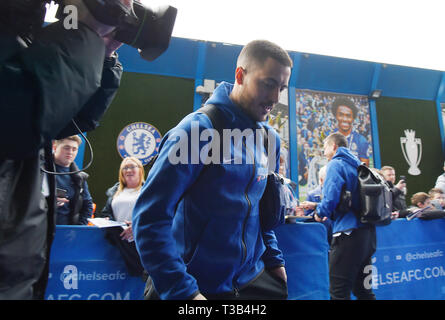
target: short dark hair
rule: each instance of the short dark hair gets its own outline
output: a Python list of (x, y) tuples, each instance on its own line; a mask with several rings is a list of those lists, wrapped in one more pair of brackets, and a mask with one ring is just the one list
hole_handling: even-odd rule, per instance
[(241, 51), (238, 57), (237, 62), (237, 67), (240, 66), (245, 67), (252, 62), (256, 62), (262, 64), (269, 58), (273, 58), (274, 59), (284, 66), (292, 68), (293, 64), (292, 60), (286, 50), (282, 49), (281, 47), (274, 43), (266, 40), (254, 40), (245, 45)]
[(325, 138), (324, 143), (333, 142), (339, 147), (343, 147), (347, 148), (348, 146), (347, 140), (345, 136), (342, 134), (338, 132), (336, 132), (329, 135), (329, 136)]
[(355, 119), (358, 112), (358, 109), (355, 104), (351, 99), (341, 96), (342, 97), (337, 97), (332, 104), (331, 109), (332, 112), (334, 116), (336, 115), (338, 107), (341, 106), (345, 106), (351, 109), (353, 113), (353, 116)]

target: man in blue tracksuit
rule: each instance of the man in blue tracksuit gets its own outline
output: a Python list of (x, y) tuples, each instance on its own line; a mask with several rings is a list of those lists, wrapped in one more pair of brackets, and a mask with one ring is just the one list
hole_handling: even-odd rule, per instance
[[(360, 164), (359, 159), (348, 150), (347, 139), (340, 133), (333, 133), (326, 138), (324, 144), (324, 154), (328, 159), (327, 172), (323, 187), (323, 196), (320, 203), (310, 202), (302, 202), (303, 209), (315, 209), (314, 217), (318, 222), (328, 218), (333, 221), (333, 237), (329, 257), (330, 299), (350, 299), (351, 291), (359, 299), (376, 299), (372, 291), (369, 274), (372, 265), (371, 258), (376, 249), (376, 235), (375, 226), (361, 223), (355, 214), (360, 206), (360, 200), (358, 188), (357, 168)], [(351, 207), (344, 211), (339, 208), (340, 200), (343, 188), (351, 193)]]
[[(223, 156), (209, 164), (204, 165), (210, 152), (205, 152), (210, 140), (219, 146), (211, 150), (213, 156), (227, 147), (225, 140), (221, 149), (216, 141), (218, 132), (212, 131), (213, 125), (208, 116), (200, 111), (189, 114), (163, 138), (158, 157), (149, 173), (133, 212), (133, 229), (135, 241), (143, 264), (150, 276), (147, 286), (149, 299), (155, 299), (158, 294), (161, 299), (282, 299), (287, 297), (286, 275), (283, 258), (273, 230), (261, 230), (259, 218), (259, 202), (266, 186), (268, 163), (263, 142), (252, 143), (252, 137), (261, 127), (278, 100), (280, 92), (287, 87), (293, 63), (285, 50), (267, 41), (252, 41), (244, 47), (238, 58), (234, 85), (222, 82), (207, 102), (217, 107), (223, 119), (225, 131), (245, 134), (245, 139), (233, 139), (227, 151), (220, 152)], [(273, 133), (277, 147), (273, 154), (276, 173), (279, 167), (279, 136)], [(255, 152), (258, 145), (260, 152)]]

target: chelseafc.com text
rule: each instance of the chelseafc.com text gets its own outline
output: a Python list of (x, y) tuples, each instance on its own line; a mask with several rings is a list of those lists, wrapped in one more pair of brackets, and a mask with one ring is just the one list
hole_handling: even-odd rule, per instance
[[(125, 281), (127, 278), (127, 274), (119, 270), (111, 272), (100, 272), (96, 271), (88, 272), (84, 272), (74, 265), (66, 265), (63, 269), (63, 271), (60, 275), (60, 280), (63, 285), (63, 290), (55, 294), (51, 294), (46, 297), (47, 300), (132, 300), (131, 293), (127, 291), (123, 292), (118, 291), (112, 292), (92, 292), (88, 289), (81, 288), (81, 283), (85, 284), (92, 281), (114, 281)], [(53, 277), (51, 273), (49, 277)]]
[[(388, 285), (394, 285), (414, 281), (425, 281), (442, 277), (445, 277), (445, 266), (441, 265), (419, 265), (423, 259), (424, 260), (439, 258), (443, 256), (443, 250), (434, 250), (436, 251), (425, 252), (410, 252), (403, 254), (397, 254), (394, 258), (395, 262), (406, 263), (418, 263), (414, 268), (412, 268), (401, 270), (393, 270), (379, 273), (378, 269), (373, 265), (369, 265), (364, 268), (364, 273), (368, 275), (364, 278), (364, 286), (367, 288), (377, 289), (381, 286)], [(386, 262), (390, 260), (390, 256), (384, 256), (383, 260)], [(400, 265), (406, 267), (406, 264)], [(375, 262), (375, 257), (372, 261)]]

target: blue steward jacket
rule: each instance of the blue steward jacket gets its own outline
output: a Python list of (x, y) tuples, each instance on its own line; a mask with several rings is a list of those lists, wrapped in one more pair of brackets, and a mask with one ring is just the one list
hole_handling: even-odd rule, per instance
[[(322, 191), (323, 195), (321, 202), (317, 205), (316, 212), (319, 217), (327, 217), (333, 221), (333, 233), (352, 230), (364, 226), (357, 218), (354, 212), (360, 205), (360, 200), (358, 188), (358, 184), (357, 169), (360, 164), (360, 160), (345, 147), (339, 147), (336, 153), (328, 163), (327, 168), (326, 177), (324, 182)], [(352, 195), (352, 209), (345, 213), (338, 212), (336, 209), (340, 201), (340, 196), (344, 185), (346, 185), (346, 190), (350, 191)]]

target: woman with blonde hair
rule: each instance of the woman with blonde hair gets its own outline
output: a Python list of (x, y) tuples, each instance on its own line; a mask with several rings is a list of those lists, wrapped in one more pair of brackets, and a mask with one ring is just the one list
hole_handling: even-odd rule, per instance
[(120, 167), (118, 178), (119, 182), (107, 190), (106, 194), (108, 198), (106, 205), (97, 216), (111, 219), (119, 222), (123, 222), (127, 225), (124, 229), (108, 228), (106, 237), (111, 243), (119, 248), (131, 275), (140, 275), (143, 269), (140, 263), (138, 255), (133, 242), (132, 222), (132, 212), (141, 190), (141, 188), (145, 181), (145, 173), (144, 168), (140, 160), (134, 157), (127, 157), (122, 160)]

